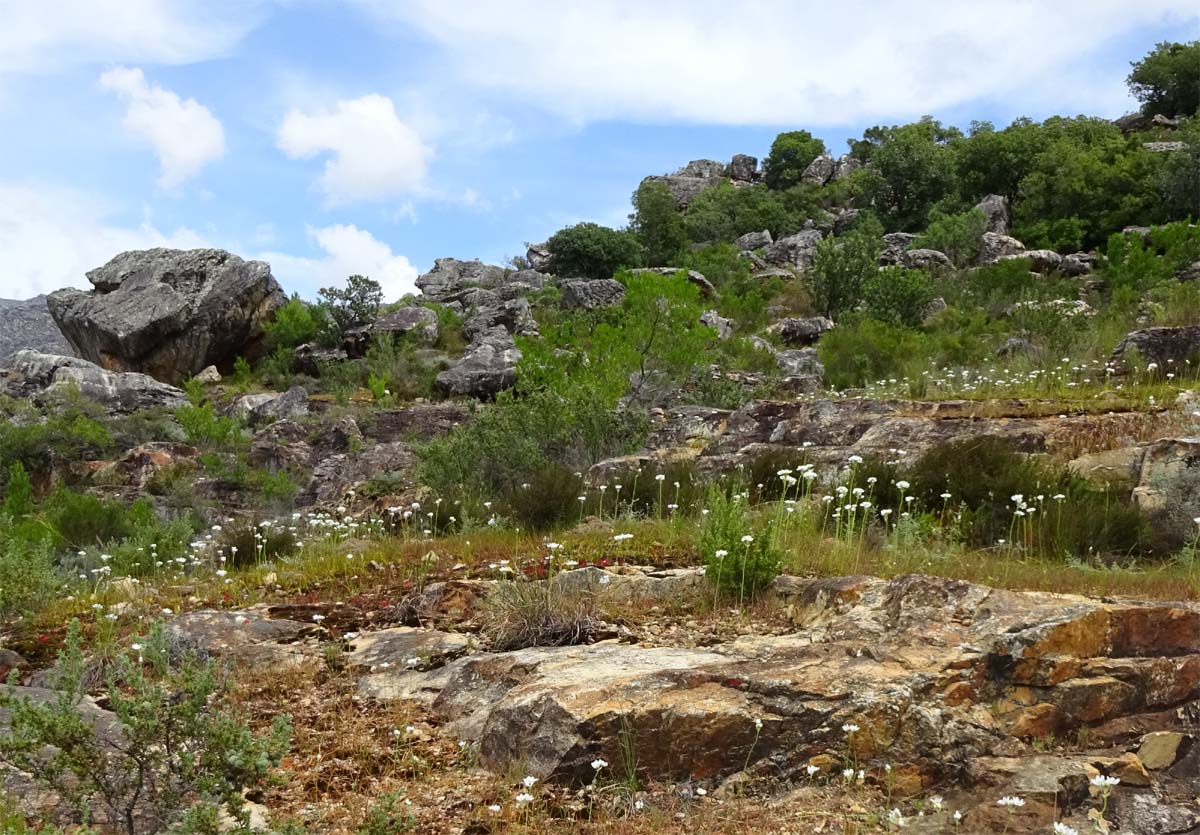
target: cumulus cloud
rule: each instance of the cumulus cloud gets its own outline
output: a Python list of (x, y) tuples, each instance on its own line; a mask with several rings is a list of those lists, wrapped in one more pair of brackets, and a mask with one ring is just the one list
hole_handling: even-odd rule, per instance
[(225, 55), (265, 16), (265, 4), (256, 0), (55, 0), (51, 2), (31, 2), (27, 0), (0, 0), (0, 73), (51, 71), (96, 62), (139, 62), (183, 64)]
[(566, 3), (555, 0), (519, 0), (498, 4), (483, 0), (421, 0), (400, 4), (385, 0), (356, 0), (380, 19), (421, 31), (443, 48), (443, 70), (478, 88), (503, 92), (576, 121), (624, 119), (732, 124), (845, 124), (868, 119), (921, 115), (985, 98), (1003, 98), (1028, 108), (1058, 107), (1109, 114), (1126, 106), (1119, 65), (1089, 82), (1088, 60), (1102, 55), (1112, 39), (1147, 25), (1200, 20), (1194, 0), (1062, 0), (1052, 3), (1011, 2), (965, 3), (960, 0), (845, 0), (839, 3), (798, 3), (793, 0), (748, 0), (734, 9), (722, 0), (615, 0), (603, 3)]
[(320, 286), (343, 285), (348, 276), (354, 274), (366, 275), (382, 284), (385, 300), (395, 300), (407, 293), (414, 292), (418, 269), (404, 256), (393, 253), (389, 245), (377, 239), (368, 231), (351, 224), (337, 224), (320, 228), (308, 227), (309, 238), (325, 253), (323, 257), (315, 258), (296, 256), (284, 253), (270, 252), (256, 256), (271, 263), (273, 275), (288, 289), (313, 294)]
[(148, 83), (140, 68), (117, 67), (101, 74), (100, 83), (103, 88), (118, 95), (128, 104), (123, 123), (127, 132), (151, 146), (161, 165), (160, 185), (166, 188), (177, 186), (199, 173), (205, 164), (222, 156), (225, 149), (224, 131), (221, 123), (208, 109), (191, 98), (183, 100), (176, 94), (157, 85)]
[(85, 276), (87, 271), (103, 264), (122, 251), (160, 246), (186, 248), (206, 246), (204, 239), (194, 231), (184, 228), (169, 232), (158, 229), (147, 218), (135, 226), (115, 222), (113, 207), (89, 195), (74, 190), (22, 184), (0, 184), (0, 251), (5, 252), (5, 266), (0, 278), (0, 297), (24, 298), (70, 286), (90, 288)]
[(306, 158), (325, 153), (331, 154), (319, 183), (329, 205), (341, 205), (361, 201), (377, 201), (405, 194), (420, 192), (424, 187), (428, 165), (433, 153), (417, 131), (398, 117), (392, 100), (385, 96), (373, 94), (354, 99), (339, 101), (333, 110), (308, 113), (295, 108), (286, 115), (277, 132), (277, 146), (290, 158)]

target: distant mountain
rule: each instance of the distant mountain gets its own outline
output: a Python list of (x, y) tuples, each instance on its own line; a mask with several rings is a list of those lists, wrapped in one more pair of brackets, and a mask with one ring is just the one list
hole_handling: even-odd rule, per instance
[(73, 355), (73, 352), (51, 317), (47, 308), (45, 295), (41, 295), (25, 300), (0, 299), (0, 364), (4, 363), (14, 352), (27, 348), (47, 353)]

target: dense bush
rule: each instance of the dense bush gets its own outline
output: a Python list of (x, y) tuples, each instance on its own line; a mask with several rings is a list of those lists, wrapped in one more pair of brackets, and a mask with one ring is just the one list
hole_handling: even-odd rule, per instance
[(825, 377), (833, 388), (849, 388), (858, 387), (881, 380), (919, 374), (926, 363), (927, 345), (922, 335), (910, 329), (888, 324), (866, 316), (850, 316), (840, 321), (838, 327), (823, 336), (817, 346), (818, 354), (825, 368)]
[(165, 627), (157, 623), (140, 642), (137, 657), (115, 653), (104, 688), (104, 705), (116, 715), (115, 727), (97, 734), (87, 703), (86, 670), (79, 624), (72, 621), (65, 646), (50, 679), (57, 696), (43, 702), (0, 689), (0, 706), (9, 711), (9, 732), (0, 737), (0, 759), (56, 791), (72, 809), (86, 810), (92, 802), (104, 808), (118, 830), (129, 835), (162, 831), (175, 824), (183, 809), (192, 806), (189, 816), (201, 814), (197, 807), (225, 807), (241, 826), (248, 826), (244, 791), (261, 785), (289, 748), (291, 729), (287, 717), (277, 717), (267, 734), (259, 736), (220, 705), (228, 687), (211, 660), (203, 663), (190, 654), (175, 662)]
[(0, 512), (0, 614), (7, 618), (34, 608), (49, 599), (59, 585), (54, 569), (49, 546), (47, 539), (30, 535), (28, 528), (22, 526), (6, 512)]
[(68, 395), (60, 403), (45, 409), (34, 408), (31, 404), (0, 400), (0, 479), (6, 479), (13, 463), (20, 463), (27, 473), (36, 477), (47, 476), (55, 460), (74, 461), (94, 459), (113, 449), (114, 441), (111, 431), (101, 421), (99, 412), (94, 404), (77, 395)]
[(886, 267), (872, 274), (863, 282), (862, 293), (864, 310), (870, 316), (880, 321), (908, 327), (917, 327), (925, 317), (934, 296), (933, 285), (928, 275), (923, 271), (896, 267)]
[(1127, 79), (1131, 92), (1142, 103), (1144, 111), (1150, 114), (1162, 113), (1168, 116), (1192, 116), (1200, 109), (1200, 40), (1184, 43), (1163, 42), (1141, 60), (1132, 63), (1132, 70)]
[(290, 350), (302, 344), (315, 341), (327, 324), (328, 316), (323, 308), (310, 305), (293, 295), (289, 301), (275, 312), (271, 320), (264, 327), (269, 348)]
[(705, 564), (705, 574), (718, 592), (741, 603), (750, 600), (768, 588), (780, 570), (782, 555), (774, 545), (772, 533), (767, 526), (753, 523), (747, 501), (743, 494), (721, 486), (715, 486), (709, 491), (705, 505), (707, 511), (702, 520), (698, 546)]
[(987, 219), (982, 210), (975, 208), (959, 214), (946, 214), (936, 209), (932, 210), (929, 224), (913, 243), (913, 248), (927, 248), (939, 251), (947, 255), (956, 267), (963, 268), (974, 262), (979, 253), (981, 238), (987, 227)]
[(856, 306), (861, 300), (864, 281), (877, 273), (879, 253), (882, 249), (882, 239), (873, 234), (871, 230), (864, 227), (840, 238), (828, 237), (818, 243), (810, 278), (816, 309), (825, 315), (834, 318)]
[(826, 151), (823, 141), (812, 136), (808, 131), (798, 130), (779, 134), (773, 142), (769, 153), (763, 163), (764, 180), (769, 188), (776, 190), (786, 189), (800, 183), (802, 174), (811, 162)]
[(561, 277), (610, 278), (621, 269), (640, 267), (643, 262), (642, 245), (632, 231), (613, 229), (586, 221), (560, 230), (548, 239), (546, 246), (553, 258), (553, 271)]
[(641, 245), (645, 263), (650, 266), (665, 266), (675, 264), (687, 247), (688, 237), (683, 218), (678, 209), (675, 200), (664, 183), (656, 181), (648, 181), (641, 184), (633, 196), (634, 213), (630, 219), (630, 228), (636, 235)]

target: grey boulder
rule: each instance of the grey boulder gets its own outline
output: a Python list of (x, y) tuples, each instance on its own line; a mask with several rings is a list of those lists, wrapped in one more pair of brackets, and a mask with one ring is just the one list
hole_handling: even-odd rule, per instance
[(185, 392), (142, 373), (108, 371), (93, 363), (79, 358), (45, 354), (24, 350), (17, 352), (5, 374), (5, 388), (11, 396), (37, 400), (73, 389), (99, 404), (109, 413), (125, 414), (158, 407), (175, 408), (187, 402)]
[(560, 294), (560, 306), (565, 310), (592, 310), (621, 304), (625, 295), (625, 286), (613, 279), (588, 280), (584, 279), (569, 279), (559, 283)]
[(265, 262), (245, 260), (221, 249), (183, 250), (157, 249), (124, 252), (86, 275), (95, 288), (88, 293), (77, 289), (58, 290), (46, 300), (52, 317), (77, 354), (109, 370), (143, 372), (165, 382), (178, 383), (210, 365), (229, 367), (237, 356), (252, 356), (261, 350), (264, 324), (287, 299)]
[(992, 265), (1005, 258), (1022, 255), (1026, 252), (1024, 245), (1018, 240), (1009, 236), (992, 232), (985, 232), (981, 238), (980, 252), (978, 258), (978, 264), (985, 266)]
[(808, 165), (800, 177), (802, 181), (813, 185), (822, 186), (829, 182), (834, 175), (836, 168), (836, 164), (831, 156), (827, 154), (821, 154)]
[(785, 318), (768, 328), (768, 332), (777, 335), (784, 344), (795, 346), (808, 346), (818, 341), (822, 335), (834, 328), (834, 321), (822, 316), (802, 318)]
[(514, 385), (516, 380), (516, 367), (521, 355), (510, 334), (502, 327), (497, 327), (481, 335), (458, 362), (437, 375), (435, 382), (439, 390), (446, 396), (466, 396), (489, 400), (501, 391)]
[(953, 264), (947, 255), (937, 250), (923, 248), (921, 249), (910, 249), (901, 253), (900, 262), (906, 268), (930, 271), (948, 270), (953, 269)]
[(779, 239), (766, 248), (763, 259), (773, 265), (794, 267), (803, 270), (810, 268), (815, 258), (817, 244), (825, 237), (821, 231), (814, 229), (802, 231), (790, 236)]
[(741, 251), (752, 251), (772, 245), (773, 239), (769, 230), (763, 230), (758, 232), (749, 232), (740, 236), (734, 241), (734, 245)]
[(985, 231), (1007, 236), (1009, 219), (1009, 201), (1003, 195), (989, 194), (978, 203), (975, 208), (983, 212), (986, 220), (986, 226)]

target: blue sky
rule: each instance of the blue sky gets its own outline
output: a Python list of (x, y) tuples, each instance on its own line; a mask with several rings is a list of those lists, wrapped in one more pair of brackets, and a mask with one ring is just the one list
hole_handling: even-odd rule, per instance
[(919, 2), (746, 2), (594, 0), (412, 0), (0, 0), (0, 253), (0, 296), (20, 298), (68, 285), (87, 286), (83, 273), (125, 248), (215, 246), (269, 261), (284, 287), (306, 296), (354, 271), (371, 274), (396, 298), (439, 256), (501, 260), (573, 221), (625, 222), (631, 192), (646, 174), (668, 172), (697, 157), (727, 159), (738, 151), (763, 156), (780, 130), (809, 128), (837, 154), (868, 125), (912, 120), (928, 112), (950, 123), (1081, 113), (1112, 117), (1132, 109), (1123, 81), (1130, 64), (1162, 40), (1191, 40), (1200, 35), (1200, 12), (1193, 1)]

